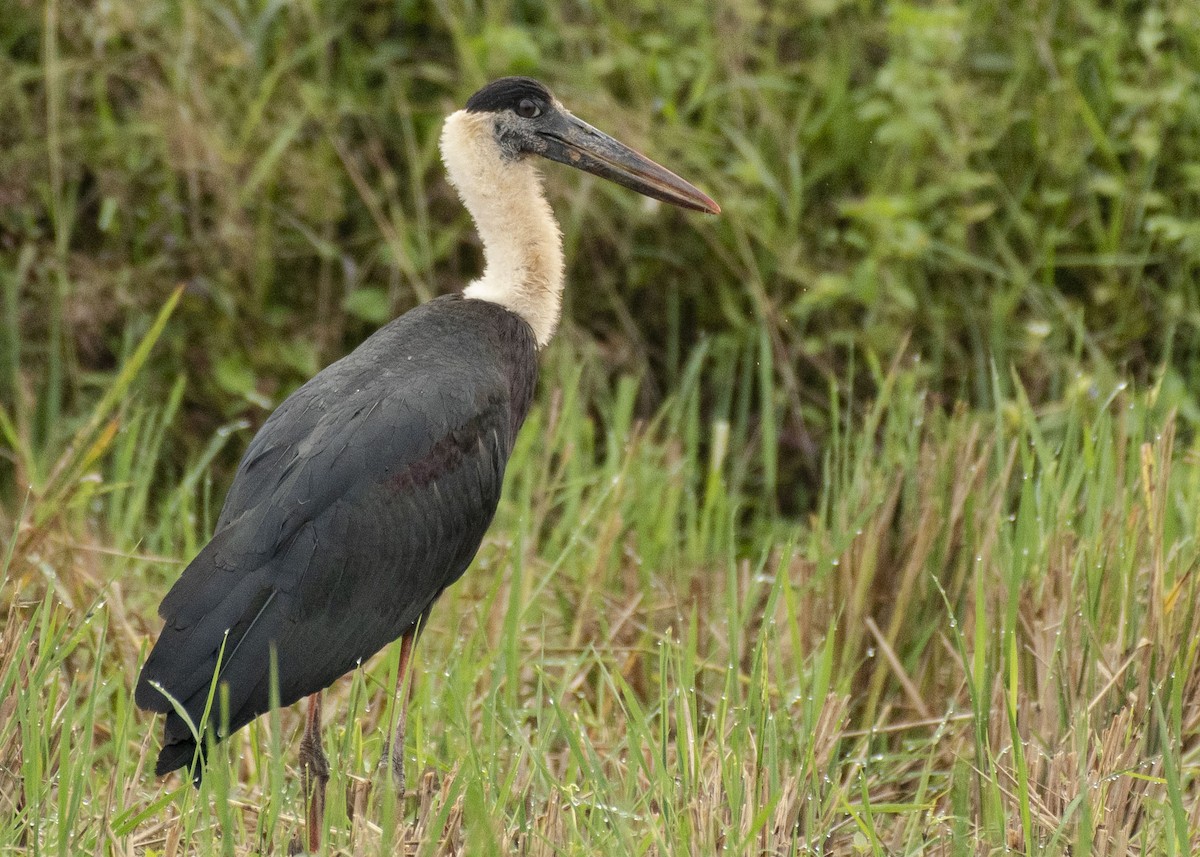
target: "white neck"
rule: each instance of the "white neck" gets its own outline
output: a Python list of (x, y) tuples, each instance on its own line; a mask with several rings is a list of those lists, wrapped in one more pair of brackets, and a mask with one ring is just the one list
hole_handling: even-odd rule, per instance
[(475, 223), (484, 246), (485, 273), (464, 290), (464, 297), (490, 301), (502, 305), (521, 316), (532, 327), (539, 347), (547, 345), (560, 321), (564, 268), (561, 233), (543, 192), (539, 174), (528, 160), (504, 160), (494, 137), (494, 118), (490, 114), (459, 111), (446, 118), (441, 139), (442, 156), (450, 178)]

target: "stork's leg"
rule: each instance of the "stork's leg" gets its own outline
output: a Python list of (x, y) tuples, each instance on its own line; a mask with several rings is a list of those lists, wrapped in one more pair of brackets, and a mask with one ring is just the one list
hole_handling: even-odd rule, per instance
[(309, 853), (319, 852), (325, 805), (326, 787), (329, 777), (329, 765), (322, 746), (321, 727), (321, 691), (308, 697), (308, 705), (306, 725), (301, 741), (299, 758), (301, 767), (302, 783), (307, 805), (307, 835)]
[(401, 638), (401, 643), (396, 692), (399, 709), (391, 749), (391, 768), (398, 796), (403, 797), (406, 790), (405, 774), (404, 770), (405, 738), (408, 702), (411, 695), (411, 681), (409, 677), (411, 665), (411, 658), (416, 636), (415, 628)]

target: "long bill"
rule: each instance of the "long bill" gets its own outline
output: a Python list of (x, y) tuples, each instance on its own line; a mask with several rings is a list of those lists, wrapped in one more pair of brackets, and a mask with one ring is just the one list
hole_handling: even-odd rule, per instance
[(659, 164), (563, 110), (558, 112), (551, 126), (538, 132), (546, 147), (540, 154), (550, 159), (602, 177), (649, 197), (688, 209), (713, 214), (721, 212), (719, 205), (696, 187)]

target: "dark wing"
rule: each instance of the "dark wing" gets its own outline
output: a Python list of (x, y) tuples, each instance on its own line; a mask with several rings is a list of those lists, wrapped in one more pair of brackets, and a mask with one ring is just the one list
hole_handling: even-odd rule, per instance
[(166, 625), (142, 672), (135, 695), (138, 706), (169, 713), (159, 773), (189, 763), (196, 747), (189, 730), (161, 691), (171, 694), (199, 724), (220, 656), (220, 681), (229, 687), (229, 733), (268, 709), (270, 651), (275, 650), (281, 705), (325, 687), (412, 627), (445, 587), (463, 573), (477, 549), (498, 502), (506, 461), (528, 402), (512, 402), (510, 379), (484, 354), (467, 349), (434, 361), (395, 355), (382, 367), (369, 350), (329, 368), (291, 396), (259, 431), (240, 466), (213, 539), (190, 564), (159, 608)]

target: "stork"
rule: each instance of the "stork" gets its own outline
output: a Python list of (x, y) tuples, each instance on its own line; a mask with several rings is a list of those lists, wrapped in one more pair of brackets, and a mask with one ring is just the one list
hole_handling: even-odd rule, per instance
[[(156, 775), (188, 766), (197, 782), (203, 767), (205, 740), (221, 740), (270, 709), (272, 681), (282, 706), (309, 697), (299, 757), (308, 801), (307, 828), (310, 851), (319, 848), (328, 765), (321, 743), (321, 691), (385, 646), (400, 639), (399, 685), (405, 688), (415, 639), (440, 594), (467, 570), (496, 511), (508, 457), (532, 401), (540, 352), (559, 324), (564, 278), (563, 244), (533, 156), (550, 159), (600, 176), (653, 198), (692, 210), (717, 214), (719, 205), (688, 182), (572, 115), (536, 80), (511, 76), (486, 85), (446, 119), (440, 141), (444, 164), (483, 241), (484, 273), (460, 293), (435, 298), (398, 317), (298, 389), (274, 411), (248, 445), (211, 538), (160, 603), (163, 630), (142, 668), (134, 696), (138, 707), (167, 715)], [(402, 794), (407, 699), (404, 692), (390, 749), (392, 771)], [(215, 679), (227, 702), (228, 722), (202, 722)]]

